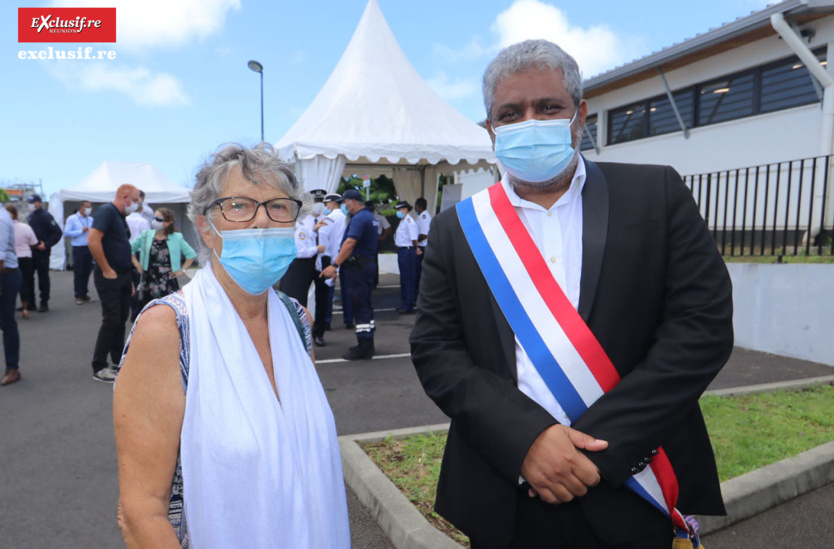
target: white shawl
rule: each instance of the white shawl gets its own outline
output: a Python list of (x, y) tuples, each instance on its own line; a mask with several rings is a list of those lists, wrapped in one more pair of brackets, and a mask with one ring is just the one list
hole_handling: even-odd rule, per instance
[(319, 379), (287, 308), (271, 288), (268, 292), (268, 324), (275, 379), (280, 397), (279, 403), (250, 336), (227, 295), (207, 265), (183, 290), (190, 319), (190, 369), (181, 439), (181, 458), (184, 492), (184, 507), (191, 546), (197, 549), (245, 547), (255, 549), (278, 548), (349, 548), (350, 544), (347, 504), (334, 419)]

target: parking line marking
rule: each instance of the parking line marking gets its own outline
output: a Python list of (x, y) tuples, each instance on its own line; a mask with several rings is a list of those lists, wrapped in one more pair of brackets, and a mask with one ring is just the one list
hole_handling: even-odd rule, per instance
[[(402, 353), (404, 354), (380, 355), (372, 357), (372, 360), (378, 360), (398, 358), (404, 358), (412, 356), (410, 353)], [(341, 358), (333, 359), (317, 360), (315, 365), (326, 364), (348, 362), (348, 360)]]
[[(395, 311), (398, 309), (394, 308), (384, 308), (382, 309), (374, 309), (374, 312), (388, 312)], [(344, 311), (338, 310), (334, 310), (332, 314), (335, 315), (342, 315)]]

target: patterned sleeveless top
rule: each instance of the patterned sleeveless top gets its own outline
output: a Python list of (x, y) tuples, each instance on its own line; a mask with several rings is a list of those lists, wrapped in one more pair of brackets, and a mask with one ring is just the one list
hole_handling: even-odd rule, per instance
[[(184, 296), (180, 291), (150, 302), (143, 308), (142, 312), (156, 305), (167, 305), (174, 310), (180, 337), (180, 356), (179, 361), (183, 391), (187, 394), (187, 389), (190, 360), (189, 319)], [(185, 515), (183, 511), (183, 482), (180, 455), (178, 450), (177, 462), (172, 484), (169, 503), (168, 518), (176, 533), (182, 549), (187, 549), (189, 545), (188, 534)], [(302, 305), (296, 300), (280, 292), (276, 292), (281, 300), (287, 307), (309, 354), (312, 348), (312, 340), (311, 327), (306, 313)], [(134, 329), (138, 323), (138, 316), (129, 334), (119, 366), (120, 370), (129, 348)]]

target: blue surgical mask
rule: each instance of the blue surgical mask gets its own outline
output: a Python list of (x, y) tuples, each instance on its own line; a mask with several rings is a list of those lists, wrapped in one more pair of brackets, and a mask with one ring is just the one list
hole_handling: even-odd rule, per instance
[(533, 119), (523, 122), (501, 126), (494, 128), (495, 138), (495, 155), (509, 174), (515, 178), (524, 182), (539, 183), (552, 180), (565, 171), (576, 153), (572, 143), (571, 125), (577, 116), (575, 112), (573, 119), (539, 120)]
[(343, 203), (342, 205), (341, 203), (340, 208), (343, 214), (348, 215), (349, 215), (349, 212), (347, 208)]
[(325, 212), (324, 215), (329, 215), (331, 212), (332, 214), (332, 210), (328, 209), (330, 208), (325, 208)]
[(291, 227), (281, 228), (227, 230), (220, 233), (210, 221), (211, 228), (223, 239), (223, 250), (218, 259), (229, 275), (240, 288), (252, 295), (261, 295), (282, 278), (297, 255), (297, 251), (294, 237), (295, 229)]
[(399, 210), (396, 213), (396, 214), (399, 219), (403, 219), (405, 217), (405, 213)]

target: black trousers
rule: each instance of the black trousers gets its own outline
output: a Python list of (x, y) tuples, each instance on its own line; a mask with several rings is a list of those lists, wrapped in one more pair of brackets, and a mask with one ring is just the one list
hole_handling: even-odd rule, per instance
[(362, 265), (350, 266), (345, 264), (340, 269), (341, 280), (347, 294), (347, 301), (351, 304), (356, 326), (356, 334), (357, 340), (373, 340), (375, 327), (374, 322), (374, 314), (371, 302), (371, 293), (376, 265), (374, 261), (370, 260)]
[(34, 269), (33, 262), (31, 257), (22, 257), (18, 259), (19, 268), (22, 276), (22, 282), (20, 292), (21, 305), (25, 304), (25, 309), (30, 310), (35, 309), (34, 282)]
[[(48, 248), (45, 250), (32, 249), (32, 261), (34, 270), (37, 274), (38, 282), (38, 286), (40, 293), (40, 303), (43, 304), (48, 302), (50, 298), (50, 280), (49, 275), (50, 249)], [(35, 305), (34, 301), (30, 305), (33, 309)], [(34, 282), (34, 276), (31, 281)]]
[(314, 281), (315, 287), (315, 297), (316, 305), (314, 314), (313, 333), (313, 337), (323, 337), (326, 328), (328, 307), (332, 296), (331, 291), (331, 287), (326, 284), (326, 279), (319, 277), (320, 272), (315, 272), (316, 277)]
[[(645, 526), (645, 537), (625, 544), (610, 545), (605, 543), (594, 534), (583, 513), (579, 501), (575, 499), (568, 503), (552, 505), (537, 498), (530, 498), (524, 489), (519, 489), (516, 514), (516, 525), (513, 540), (507, 549), (668, 549), (672, 546), (673, 530), (671, 521), (658, 511), (656, 520)], [(492, 549), (496, 547), (487, 540), (476, 541), (472, 540), (471, 549)]]
[(76, 298), (81, 298), (88, 295), (88, 284), (90, 275), (92, 271), (93, 259), (88, 247), (86, 246), (73, 246), (73, 266), (74, 294)]
[(93, 273), (95, 286), (101, 303), (102, 313), (102, 322), (95, 345), (92, 363), (92, 367), (95, 373), (106, 367), (108, 355), (115, 366), (119, 364), (124, 345), (125, 333), (125, 324), (130, 313), (132, 282), (131, 271), (118, 273), (117, 278), (112, 280), (105, 278), (100, 268), (96, 266)]
[(315, 268), (316, 257), (309, 258), (297, 258), (292, 261), (287, 271), (281, 279), (279, 283), (279, 287), (280, 291), (297, 300), (306, 308), (309, 289), (316, 275)]

